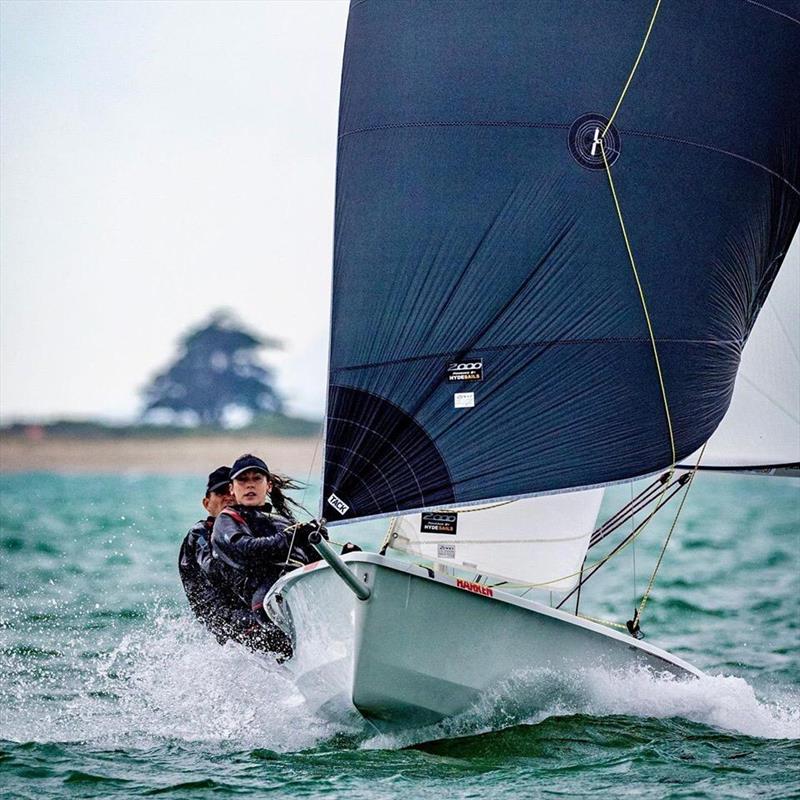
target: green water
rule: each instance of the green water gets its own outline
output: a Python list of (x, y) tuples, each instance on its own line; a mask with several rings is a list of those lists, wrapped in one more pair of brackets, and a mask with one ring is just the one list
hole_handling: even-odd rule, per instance
[[(285, 671), (231, 645), (221, 648), (188, 616), (176, 569), (177, 548), (185, 531), (200, 515), (198, 477), (0, 475), (0, 796), (10, 798), (171, 796), (180, 797), (270, 796), (366, 798), (610, 796), (643, 798), (800, 797), (800, 485), (788, 480), (702, 474), (695, 483), (642, 623), (648, 638), (710, 673), (699, 681), (680, 683), (641, 674), (613, 675), (589, 665), (572, 675), (534, 674), (518, 676), (460, 719), (439, 727), (393, 737), (342, 728), (310, 714)], [(636, 584), (632, 581), (633, 553), (628, 551), (585, 589), (582, 604), (584, 613), (620, 620), (629, 619), (635, 589), (643, 590), (669, 520), (668, 515), (636, 544)], [(373, 546), (383, 524), (355, 526), (350, 538)], [(627, 487), (609, 490), (603, 509), (609, 513), (630, 496)]]

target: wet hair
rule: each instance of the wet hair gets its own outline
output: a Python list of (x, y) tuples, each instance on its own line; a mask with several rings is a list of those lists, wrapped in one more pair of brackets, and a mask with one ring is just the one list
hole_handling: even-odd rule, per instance
[(286, 496), (283, 491), (290, 490), (296, 490), (305, 488), (305, 484), (287, 476), (276, 474), (270, 474), (269, 479), (272, 483), (272, 488), (270, 494), (270, 500), (274, 509), (277, 513), (293, 522), (297, 521), (289, 506), (290, 504), (296, 508), (308, 512), (301, 504)]
[(290, 490), (306, 489), (306, 485), (287, 476), (269, 472), (266, 462), (251, 453), (246, 453), (237, 458), (230, 470), (244, 472), (243, 469), (237, 470), (238, 465), (242, 462), (253, 461), (263, 466), (252, 466), (255, 470), (260, 471), (267, 468), (267, 478), (273, 484), (269, 495), (269, 499), (275, 512), (295, 523), (296, 519), (289, 505), (308, 513), (310, 513), (301, 504), (286, 496), (284, 492)]

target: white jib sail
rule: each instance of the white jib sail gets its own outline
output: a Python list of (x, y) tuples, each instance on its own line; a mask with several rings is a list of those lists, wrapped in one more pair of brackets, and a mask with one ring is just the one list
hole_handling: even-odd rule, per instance
[[(540, 585), (544, 589), (563, 591), (575, 586), (588, 547), (590, 534), (595, 529), (604, 489), (590, 490), (525, 499), (478, 510), (440, 511), (405, 516), (395, 520), (390, 545), (394, 549), (414, 554), (450, 566), (525, 584)], [(448, 531), (437, 534), (434, 530)]]
[[(800, 462), (800, 237), (796, 234), (744, 349), (731, 404), (722, 422), (707, 444), (701, 465), (727, 468), (782, 465)], [(685, 464), (695, 464), (696, 454), (684, 460)]]

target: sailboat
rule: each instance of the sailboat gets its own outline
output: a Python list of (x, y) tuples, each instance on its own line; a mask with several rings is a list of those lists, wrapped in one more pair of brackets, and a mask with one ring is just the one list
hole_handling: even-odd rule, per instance
[[(406, 0), (351, 0), (340, 100), (329, 377), (321, 512), (331, 532), (354, 521), (386, 517), (389, 529), (374, 551), (340, 555), (327, 540), (315, 537), (324, 561), (287, 574), (273, 587), (264, 605), (292, 638), (296, 653), (287, 664), (310, 703), (332, 715), (355, 710), (380, 731), (429, 724), (462, 712), (500, 681), (528, 669), (566, 670), (589, 663), (613, 669), (640, 667), (692, 680), (699, 669), (641, 638), (640, 608), (621, 630), (580, 615), (580, 590), (611, 556), (635, 539), (653, 516), (682, 505), (698, 471), (711, 468), (795, 475), (800, 457), (798, 398), (798, 250), (787, 256), (800, 216), (800, 88), (800, 24), (773, 3), (733, 3), (702, 7), (686, 0), (650, 3), (468, 0), (457, 4)], [(644, 487), (626, 506), (598, 525), (604, 486), (646, 479)], [(592, 561), (591, 548), (615, 541), (607, 556)]]

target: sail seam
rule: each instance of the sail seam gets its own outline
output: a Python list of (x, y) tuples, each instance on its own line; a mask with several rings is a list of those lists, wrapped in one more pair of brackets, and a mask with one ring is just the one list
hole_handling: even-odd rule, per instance
[[(364, 127), (342, 132), (338, 137), (339, 141), (351, 135), (388, 130), (423, 128), (496, 127), (569, 130), (570, 124), (542, 122), (544, 123), (507, 120), (469, 120), (465, 121), (437, 121), (390, 123)], [(647, 138), (690, 146), (727, 156), (744, 162), (764, 171), (780, 180), (796, 193), (800, 195), (800, 189), (784, 176), (762, 163), (739, 153), (709, 144), (667, 134), (619, 127), (618, 131), (622, 134), (643, 138)]]
[(570, 124), (545, 122), (535, 122), (511, 120), (453, 120), (451, 121), (422, 121), (395, 123), (388, 123), (349, 130), (339, 134), (339, 140), (352, 135), (379, 131), (412, 128), (431, 128), (438, 127), (447, 128), (470, 127), (510, 127), (566, 130), (570, 129)]
[(739, 377), (746, 383), (756, 392), (763, 397), (775, 408), (781, 412), (794, 422), (800, 424), (800, 418), (789, 410), (785, 408), (777, 401), (769, 395), (755, 382), (742, 372)]
[[(372, 500), (375, 505), (379, 505), (372, 492), (368, 483), (356, 472), (345, 465), (331, 459), (326, 458), (326, 464), (331, 464), (351, 474), (365, 487)], [(329, 526), (335, 522), (334, 520), (329, 520), (325, 523)]]
[[(383, 480), (392, 496), (392, 500), (397, 508), (398, 504), (397, 499), (392, 487), (391, 483), (378, 464), (371, 459), (365, 456), (356, 450), (342, 445), (330, 445), (330, 449), (342, 450), (351, 455), (356, 456), (367, 462), (369, 465), (375, 469)], [(350, 470), (339, 462), (331, 459), (331, 463), (348, 471), (352, 474), (357, 474), (354, 470)], [(424, 503), (424, 495), (421, 491), (420, 494)], [(370, 495), (375, 499), (370, 491)]]
[[(516, 343), (503, 345), (474, 347), (465, 351), (460, 350), (457, 352), (479, 353), (500, 352), (519, 348), (538, 347), (557, 345), (635, 344), (650, 343), (650, 339), (643, 337), (607, 337), (609, 338), (536, 340), (530, 342)], [(429, 354), (377, 361), (331, 368), (332, 375), (344, 372), (396, 364), (410, 363), (430, 359), (443, 359), (451, 357), (455, 351), (448, 351)], [(745, 343), (743, 338), (714, 340), (698, 339), (670, 339), (662, 338), (657, 341), (663, 344), (683, 344), (742, 347)]]
[(785, 13), (756, 0), (745, 0), (746, 3), (760, 8), (795, 23), (800, 25), (800, 20), (793, 17)]
[(762, 163), (735, 152), (729, 150), (704, 143), (690, 140), (675, 136), (633, 129), (627, 129), (619, 128), (620, 133), (645, 138), (649, 138), (681, 144), (706, 150), (737, 159), (763, 170), (786, 184), (796, 194), (800, 195), (800, 189), (779, 173)]
[[(329, 419), (336, 422), (341, 422), (352, 425), (373, 434), (377, 436), (392, 448), (406, 465), (415, 481), (418, 492), (424, 504), (425, 496), (414, 471), (410, 463), (400, 449), (386, 437), (378, 431), (367, 425), (339, 416), (330, 416)], [(338, 462), (328, 459), (326, 453), (325, 460), (326, 464), (330, 463), (338, 465)]]
[(773, 315), (777, 322), (785, 339), (787, 344), (792, 352), (796, 362), (800, 363), (800, 355), (790, 334), (774, 303), (769, 304), (773, 314)]

